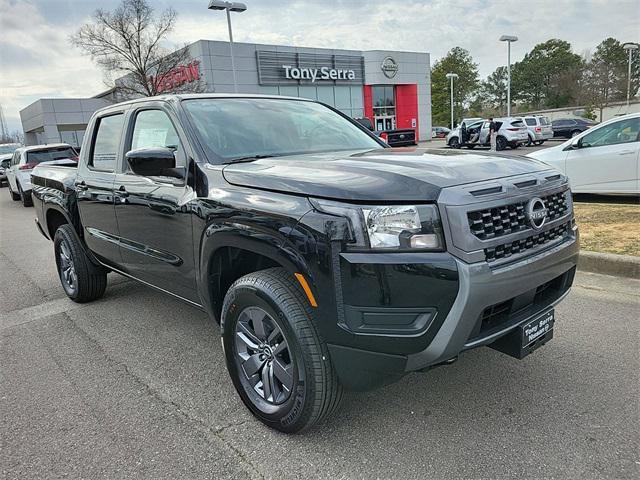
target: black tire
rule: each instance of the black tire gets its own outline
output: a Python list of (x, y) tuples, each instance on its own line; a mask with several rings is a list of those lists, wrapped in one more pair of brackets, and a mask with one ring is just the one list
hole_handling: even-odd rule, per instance
[(107, 273), (105, 269), (93, 264), (85, 252), (72, 226), (67, 224), (59, 227), (54, 236), (54, 250), (57, 268), (60, 280), (67, 296), (76, 303), (86, 303), (101, 298), (105, 291), (107, 283)]
[(476, 145), (474, 144), (470, 144), (466, 146), (468, 147), (466, 148), (470, 149), (474, 149)]
[(505, 138), (500, 136), (496, 138), (496, 150), (499, 151), (505, 150), (507, 146), (507, 142)]
[(542, 140), (537, 143), (538, 145), (542, 145), (544, 144), (546, 140)]
[(25, 193), (22, 189), (19, 183), (18, 182), (19, 197), (24, 207), (31, 207), (33, 206), (33, 202), (30, 191), (29, 193)]
[(458, 137), (452, 137), (449, 141), (449, 147), (454, 149), (458, 149), (461, 148)]
[(576, 136), (581, 133), (583, 133), (579, 130), (575, 130), (571, 131), (570, 137), (572, 138)]
[[(227, 367), (235, 387), (243, 402), (258, 419), (268, 426), (287, 433), (299, 432), (312, 426), (333, 413), (340, 403), (343, 391), (331, 362), (327, 347), (314, 326), (312, 310), (303, 292), (290, 273), (281, 268), (273, 268), (249, 274), (237, 280), (230, 288), (225, 296), (221, 317), (223, 341)], [(289, 384), (288, 389), (276, 371), (290, 373), (286, 378)]]
[(20, 195), (14, 192), (13, 191), (9, 182), (8, 183), (8, 188), (9, 194), (12, 200), (14, 201), (18, 201), (21, 199)]

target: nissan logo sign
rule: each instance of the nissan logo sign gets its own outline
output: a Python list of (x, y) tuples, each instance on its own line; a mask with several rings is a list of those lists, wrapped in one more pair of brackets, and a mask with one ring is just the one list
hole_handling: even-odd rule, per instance
[(529, 223), (534, 229), (540, 229), (545, 223), (547, 218), (548, 210), (545, 205), (542, 199), (537, 197), (530, 200), (527, 206), (526, 211), (526, 216)]
[(384, 74), (387, 78), (394, 78), (398, 71), (398, 64), (393, 58), (388, 56), (384, 58), (381, 64), (381, 69)]

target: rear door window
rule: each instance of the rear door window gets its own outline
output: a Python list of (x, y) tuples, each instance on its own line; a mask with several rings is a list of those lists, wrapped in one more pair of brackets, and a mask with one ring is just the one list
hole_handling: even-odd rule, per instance
[(114, 171), (116, 167), (118, 154), (124, 119), (124, 114), (117, 114), (103, 117), (98, 120), (91, 153), (88, 164), (91, 167), (98, 170), (110, 171)]
[(523, 127), (525, 126), (523, 122), (520, 120), (516, 120), (511, 122), (511, 126), (516, 127)]
[(540, 125), (548, 125), (549, 123), (547, 117), (539, 117)]

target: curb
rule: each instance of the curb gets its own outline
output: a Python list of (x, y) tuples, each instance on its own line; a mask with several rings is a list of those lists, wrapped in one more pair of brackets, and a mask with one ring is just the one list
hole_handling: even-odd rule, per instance
[(625, 277), (640, 279), (640, 257), (628, 255), (622, 255), (594, 252), (586, 251), (582, 250), (579, 255), (578, 270), (595, 273)]

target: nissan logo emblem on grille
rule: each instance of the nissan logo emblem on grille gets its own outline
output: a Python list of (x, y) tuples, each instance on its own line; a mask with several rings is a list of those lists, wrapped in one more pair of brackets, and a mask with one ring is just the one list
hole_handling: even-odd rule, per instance
[(527, 205), (526, 211), (526, 215), (530, 225), (535, 229), (540, 229), (545, 223), (547, 218), (548, 210), (542, 199), (538, 197), (534, 197), (536, 198), (531, 199)]

